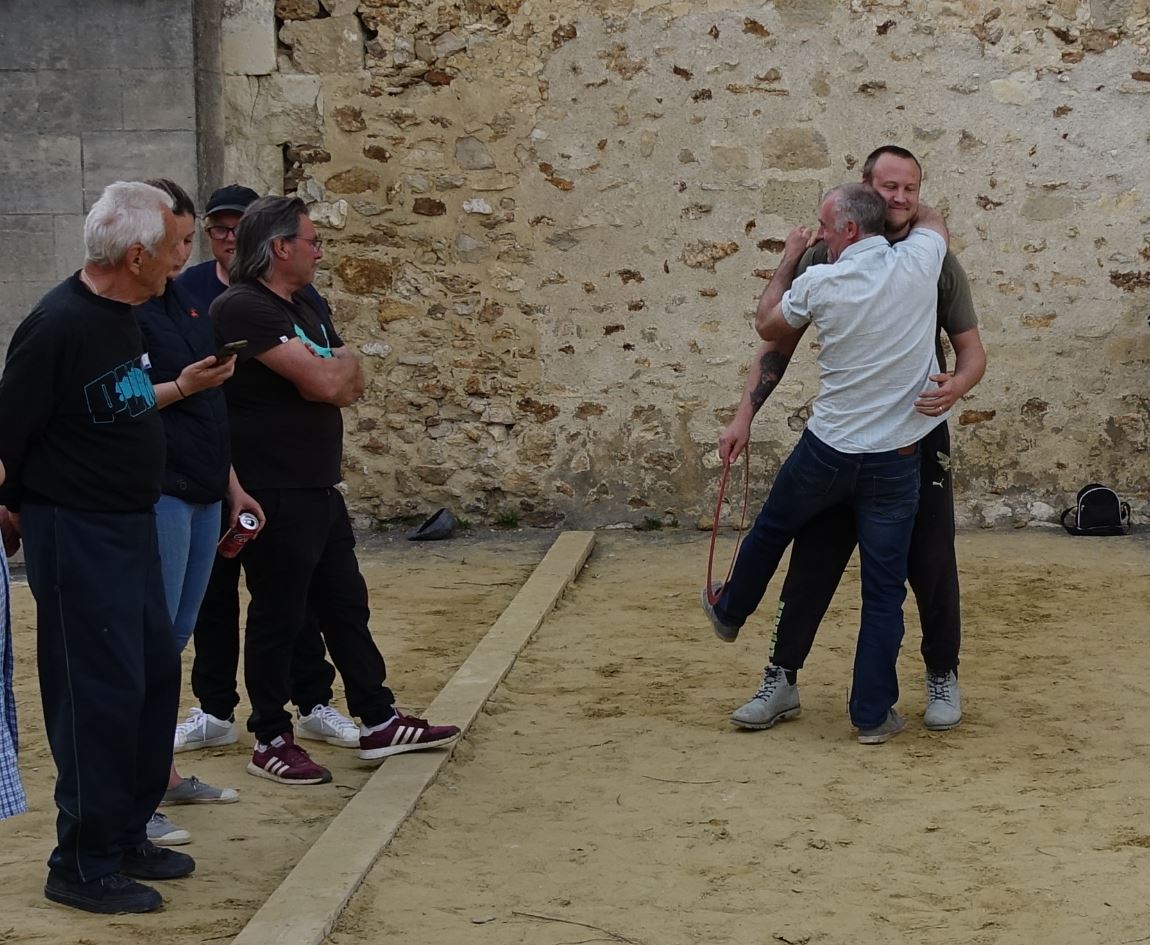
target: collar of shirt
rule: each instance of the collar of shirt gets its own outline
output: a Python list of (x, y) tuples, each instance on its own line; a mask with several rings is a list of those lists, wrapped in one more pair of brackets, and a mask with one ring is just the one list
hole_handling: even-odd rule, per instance
[(885, 237), (880, 235), (873, 235), (865, 238), (845, 248), (839, 255), (838, 260), (842, 260), (856, 254), (882, 248), (889, 248), (890, 246)]

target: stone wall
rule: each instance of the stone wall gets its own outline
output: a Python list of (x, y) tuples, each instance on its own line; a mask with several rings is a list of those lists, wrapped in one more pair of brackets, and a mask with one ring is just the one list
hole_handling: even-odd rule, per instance
[[(203, 73), (213, 63), (212, 44), (199, 48), (197, 25), (219, 26), (218, 1), (195, 4), (190, 0), (87, 0), (82, 4), (57, 0), (39, 0), (34, 4), (0, 0), (0, 345), (48, 288), (77, 269), (83, 260), (82, 224), (86, 213), (105, 185), (115, 180), (165, 175), (193, 189), (198, 185), (197, 147), (205, 159), (222, 150), (222, 113), (216, 134), (204, 127), (198, 136), (195, 85), (196, 62)], [(218, 91), (218, 53), (212, 85)]]
[[(365, 400), (348, 411), (348, 478), (353, 505), (364, 518), (387, 519), (446, 504), (473, 518), (576, 524), (699, 518), (715, 499), (717, 434), (730, 416), (756, 343), (750, 316), (791, 224), (812, 221), (821, 189), (858, 175), (861, 158), (877, 143), (900, 142), (919, 153), (927, 169), (924, 197), (949, 213), (955, 247), (970, 274), (991, 368), (952, 420), (961, 515), (984, 525), (1048, 520), (1085, 480), (1109, 481), (1144, 508), (1150, 495), (1145, 379), (1149, 355), (1150, 231), (1143, 170), (1150, 125), (1146, 0), (879, 3), (866, 0), (781, 0), (777, 3), (467, 0), (232, 0), (224, 28), (229, 171), (258, 186), (296, 190), (308, 200), (328, 242), (322, 279), (346, 339), (364, 353), (370, 382)], [(791, 447), (816, 389), (813, 352), (804, 348), (756, 423), (753, 470), (760, 486)]]

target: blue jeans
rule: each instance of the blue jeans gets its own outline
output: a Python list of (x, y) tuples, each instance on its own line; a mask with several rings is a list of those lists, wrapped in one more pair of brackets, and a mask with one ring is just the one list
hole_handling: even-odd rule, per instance
[(805, 430), (798, 444), (781, 467), (764, 506), (741, 547), (731, 580), (724, 588), (714, 613), (724, 623), (738, 628), (758, 606), (788, 544), (808, 521), (827, 509), (844, 502), (853, 508), (861, 559), (862, 609), (850, 703), (851, 722), (860, 729), (878, 726), (897, 701), (899, 692), (895, 665), (904, 630), (902, 606), (906, 593), (907, 559), (919, 494), (919, 452), (917, 447), (879, 453), (845, 454), (830, 447)]
[(195, 504), (164, 494), (155, 505), (157, 532), (165, 596), (178, 648), (182, 652), (193, 632), (202, 599), (208, 583), (220, 534), (222, 502)]

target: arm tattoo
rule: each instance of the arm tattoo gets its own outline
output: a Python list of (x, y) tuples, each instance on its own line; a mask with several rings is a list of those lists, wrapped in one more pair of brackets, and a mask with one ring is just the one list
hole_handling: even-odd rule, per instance
[(760, 361), (760, 378), (755, 388), (751, 391), (750, 398), (753, 409), (757, 412), (780, 381), (788, 365), (791, 356), (781, 352), (771, 351), (764, 354)]

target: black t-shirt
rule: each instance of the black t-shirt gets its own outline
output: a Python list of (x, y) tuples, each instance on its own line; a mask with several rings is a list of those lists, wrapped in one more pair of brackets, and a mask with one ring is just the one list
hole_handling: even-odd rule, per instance
[(11, 506), (37, 501), (85, 511), (126, 512), (150, 510), (159, 498), (165, 459), (165, 437), (145, 359), (142, 337), (130, 305), (94, 296), (75, 274), (48, 293), (16, 329), (11, 341), (0, 386), (0, 458), (7, 468), (8, 479), (0, 490), (0, 500)]
[(245, 488), (313, 488), (333, 486), (341, 480), (342, 438), (342, 414), (337, 406), (305, 400), (292, 383), (257, 360), (257, 356), (296, 337), (305, 340), (322, 353), (343, 344), (323, 310), (303, 291), (295, 293), (291, 303), (257, 283), (230, 286), (210, 307), (219, 344), (243, 339), (249, 343), (240, 353), (235, 374), (224, 386), (232, 437), (232, 461), (238, 477)]
[[(167, 460), (162, 486), (164, 494), (192, 503), (207, 504), (223, 499), (227, 490), (230, 462), (230, 442), (227, 419), (227, 408), (222, 389), (217, 387), (197, 392), (172, 402), (160, 412), (167, 439)], [(187, 291), (175, 281), (169, 281), (165, 293), (135, 308), (134, 313), (142, 331), (150, 365), (150, 376), (154, 384), (175, 380), (186, 365), (213, 355), (216, 349), (214, 328), (207, 308), (196, 305)]]

